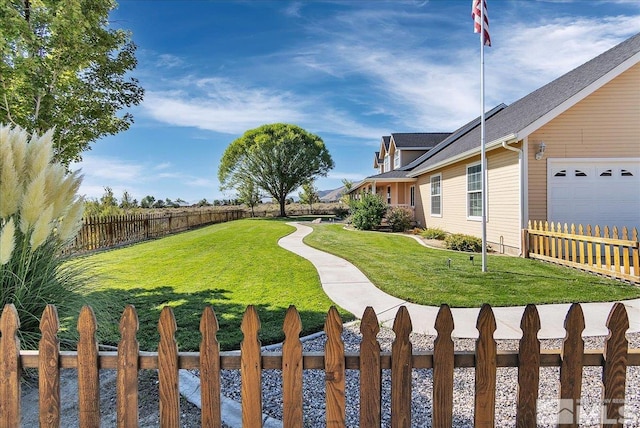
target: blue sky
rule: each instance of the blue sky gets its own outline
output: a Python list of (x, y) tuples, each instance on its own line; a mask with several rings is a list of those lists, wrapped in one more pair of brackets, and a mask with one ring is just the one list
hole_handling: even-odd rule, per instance
[[(96, 141), (76, 168), (82, 168), (84, 179), (80, 192), (90, 198), (102, 195), (105, 186), (111, 187), (119, 199), (125, 189), (140, 201), (145, 195), (193, 202), (234, 197), (233, 192), (220, 192), (217, 176), (219, 161), (226, 147), (245, 131), (267, 123), (281, 122), (294, 123), (322, 137), (335, 162), (335, 169), (315, 183), (321, 191), (340, 187), (342, 178), (357, 181), (373, 173), (373, 153), (379, 146), (381, 136), (396, 132), (450, 132), (480, 114), (479, 35), (473, 33), (470, 0), (348, 1), (159, 1), (121, 0), (110, 18), (112, 26), (130, 30), (137, 47), (138, 68), (132, 73), (146, 90), (144, 102), (131, 110), (136, 121), (128, 131)], [(502, 102), (509, 104), (640, 31), (640, 1), (583, 1), (487, 0), (492, 47), (485, 49), (486, 109)]]

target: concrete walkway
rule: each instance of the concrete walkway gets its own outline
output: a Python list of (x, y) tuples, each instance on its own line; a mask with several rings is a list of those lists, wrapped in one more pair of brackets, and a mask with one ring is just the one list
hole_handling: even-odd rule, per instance
[[(366, 276), (353, 265), (345, 260), (330, 254), (311, 248), (302, 242), (303, 238), (312, 232), (313, 228), (297, 223), (287, 223), (297, 228), (296, 232), (280, 239), (280, 246), (310, 261), (317, 269), (323, 289), (332, 301), (337, 305), (359, 317), (363, 314), (367, 306), (373, 307), (381, 323), (390, 327), (399, 307), (403, 305), (409, 310), (414, 332), (435, 335), (434, 323), (439, 307), (413, 304), (387, 294), (373, 285)], [(557, 338), (564, 338), (565, 332), (562, 326), (570, 304), (537, 305), (541, 321), (540, 339)], [(521, 338), (520, 322), (524, 309), (523, 305), (515, 307), (493, 307), (497, 328), (494, 337), (498, 339), (517, 339)], [(582, 303), (585, 320), (584, 336), (607, 336), (606, 321), (613, 303)], [(479, 308), (452, 308), (455, 327), (453, 335), (460, 338), (476, 338), (478, 333), (475, 327)], [(640, 332), (640, 299), (624, 301), (630, 323), (629, 332)]]

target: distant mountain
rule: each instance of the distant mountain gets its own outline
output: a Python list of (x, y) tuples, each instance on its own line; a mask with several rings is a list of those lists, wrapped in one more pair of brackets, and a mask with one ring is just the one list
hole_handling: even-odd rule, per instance
[(339, 188), (331, 190), (326, 190), (318, 191), (319, 198), (321, 202), (338, 202), (345, 191), (345, 186)]

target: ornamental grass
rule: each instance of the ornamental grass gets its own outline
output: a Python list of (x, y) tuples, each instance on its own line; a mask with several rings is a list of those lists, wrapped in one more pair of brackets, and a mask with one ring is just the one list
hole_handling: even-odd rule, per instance
[(82, 302), (82, 289), (87, 281), (82, 262), (65, 262), (60, 252), (76, 235), (82, 223), (84, 199), (76, 194), (82, 179), (78, 172), (68, 173), (65, 167), (55, 161), (52, 140), (53, 130), (41, 136), (31, 135), (18, 127), (0, 126), (0, 305), (15, 304), (20, 320), (20, 338), (24, 349), (36, 349), (39, 336), (40, 317), (47, 303), (56, 304), (62, 319), (65, 313), (77, 313)]

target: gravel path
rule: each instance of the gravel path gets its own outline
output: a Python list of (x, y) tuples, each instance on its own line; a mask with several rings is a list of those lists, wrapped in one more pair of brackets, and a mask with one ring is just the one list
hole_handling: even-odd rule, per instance
[[(303, 382), (303, 399), (305, 427), (326, 427), (324, 416), (325, 393), (324, 388), (324, 373), (320, 370), (305, 370)], [(515, 426), (517, 383), (517, 368), (498, 368), (496, 399), (496, 426), (504, 427)], [(454, 427), (472, 427), (474, 402), (474, 368), (458, 368), (454, 374)], [(412, 415), (412, 427), (424, 427), (431, 425), (432, 370), (428, 369), (414, 369), (413, 374)], [(582, 414), (580, 427), (599, 426), (599, 403), (601, 399), (601, 382), (602, 370), (598, 367), (585, 367), (583, 374)], [(556, 426), (555, 407), (559, 389), (559, 368), (541, 368), (539, 396), (542, 401), (539, 406), (539, 427)], [(266, 415), (282, 421), (282, 378), (279, 370), (264, 370), (263, 375), (263, 410)], [(640, 427), (640, 367), (628, 367), (627, 372), (627, 382), (626, 393), (627, 401), (625, 426)], [(348, 369), (346, 377), (347, 427), (358, 427), (358, 395), (359, 371)], [(240, 378), (239, 371), (224, 370), (222, 377), (223, 395), (240, 402)], [(390, 426), (390, 370), (383, 370), (383, 426)], [(359, 324), (353, 323), (346, 326), (343, 333), (346, 351), (357, 351), (360, 340)], [(433, 351), (434, 336), (413, 334), (411, 338), (414, 350)], [(383, 351), (390, 351), (394, 334), (390, 329), (382, 328), (378, 337)], [(323, 351), (325, 335), (303, 342), (304, 351)], [(455, 349), (471, 351), (475, 350), (475, 339), (454, 339)], [(603, 347), (604, 337), (585, 338), (585, 349), (599, 349)], [(497, 347), (502, 350), (517, 350), (517, 340), (500, 340)], [(542, 349), (560, 349), (562, 340), (542, 340)], [(640, 348), (640, 333), (628, 335), (631, 348)]]

